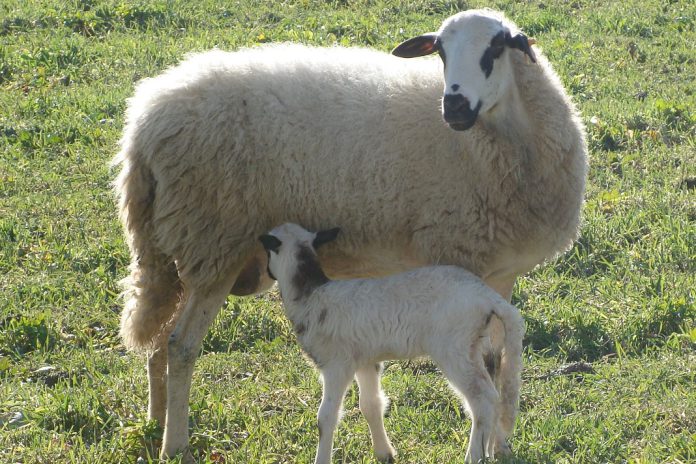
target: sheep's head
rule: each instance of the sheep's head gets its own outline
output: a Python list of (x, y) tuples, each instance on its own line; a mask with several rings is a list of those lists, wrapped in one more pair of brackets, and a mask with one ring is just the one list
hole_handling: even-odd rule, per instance
[(268, 272), (271, 278), (286, 282), (291, 282), (296, 289), (301, 292), (305, 291), (307, 285), (326, 279), (319, 266), (315, 251), (324, 244), (334, 240), (341, 229), (336, 228), (314, 233), (306, 230), (300, 226), (292, 223), (287, 223), (273, 229), (267, 234), (261, 235), (259, 239), (268, 254)]
[(443, 118), (453, 130), (466, 130), (473, 126), (479, 114), (483, 114), (494, 108), (512, 82), (513, 78), (509, 53), (523, 52), (535, 63), (536, 58), (531, 46), (534, 42), (521, 33), (514, 25), (500, 14), (489, 10), (470, 10), (452, 16), (445, 21), (437, 32), (429, 33), (407, 40), (395, 48), (392, 53), (397, 56), (407, 58), (423, 56), (438, 52), (444, 63), (444, 75), (445, 85), (442, 106)]

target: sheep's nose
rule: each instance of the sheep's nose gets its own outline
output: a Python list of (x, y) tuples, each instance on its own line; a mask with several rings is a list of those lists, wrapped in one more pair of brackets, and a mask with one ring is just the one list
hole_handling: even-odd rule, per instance
[(464, 112), (470, 108), (470, 104), (467, 98), (460, 94), (445, 94), (443, 101), (443, 106), (445, 115), (451, 114), (452, 115), (460, 114)]
[(480, 109), (483, 101), (479, 101), (475, 108), (471, 108), (470, 102), (467, 98), (460, 94), (445, 94), (443, 98), (443, 118), (453, 130), (466, 130), (473, 126), (477, 118)]

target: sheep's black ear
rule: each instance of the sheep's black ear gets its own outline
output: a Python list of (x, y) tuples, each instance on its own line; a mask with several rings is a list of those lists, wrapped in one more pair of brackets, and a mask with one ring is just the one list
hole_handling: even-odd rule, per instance
[(272, 251), (278, 254), (278, 250), (282, 243), (277, 237), (270, 235), (260, 235), (259, 240), (267, 251)]
[(396, 56), (404, 58), (410, 58), (423, 56), (431, 54), (437, 51), (436, 42), (437, 38), (437, 34), (433, 33), (428, 33), (423, 35), (412, 38), (405, 41), (393, 49), (391, 53)]
[(534, 39), (530, 39), (522, 33), (518, 33), (517, 35), (513, 36), (506, 34), (506, 45), (512, 48), (516, 48), (522, 51), (527, 55), (528, 55), (532, 62), (536, 64), (536, 57), (534, 52), (530, 47), (536, 42)]
[(312, 244), (315, 250), (324, 244), (335, 240), (340, 231), (339, 227), (317, 232)]

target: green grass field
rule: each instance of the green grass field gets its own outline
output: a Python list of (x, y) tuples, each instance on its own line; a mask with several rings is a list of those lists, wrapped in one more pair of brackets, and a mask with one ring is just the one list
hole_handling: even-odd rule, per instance
[[(147, 391), (143, 357), (125, 352), (117, 336), (120, 307), (117, 281), (125, 275), (129, 258), (116, 217), (109, 165), (122, 129), (125, 102), (139, 79), (157, 74), (190, 52), (216, 47), (230, 49), (268, 41), (297, 41), (318, 44), (365, 45), (387, 51), (407, 37), (437, 28), (444, 18), (461, 9), (484, 6), (501, 9), (538, 41), (579, 106), (587, 127), (591, 164), (581, 238), (569, 252), (519, 280), (513, 298), (527, 320), (521, 412), (512, 442), (518, 463), (696, 463), (696, 135), (696, 7), (691, 0), (459, 1), (413, 0), (397, 2), (363, 0), (259, 2), (92, 0), (5, 0), (0, 5), (0, 463), (108, 463), (149, 462), (161, 430), (146, 421)], [(320, 396), (319, 380), (300, 354), (275, 292), (257, 298), (229, 299), (207, 338), (195, 373), (191, 405), (192, 447), (200, 462), (223, 463), (310, 462), (316, 445), (315, 415)], [(463, 462), (470, 422), (432, 363), (418, 361), (387, 364), (383, 384), (392, 401), (386, 424), (403, 463)], [(350, 390), (335, 443), (335, 462), (373, 462), (366, 423), (357, 409), (356, 391)]]

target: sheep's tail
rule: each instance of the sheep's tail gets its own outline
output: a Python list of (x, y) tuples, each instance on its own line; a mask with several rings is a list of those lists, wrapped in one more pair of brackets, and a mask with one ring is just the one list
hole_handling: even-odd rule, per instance
[(118, 200), (119, 213), (131, 253), (130, 275), (120, 282), (123, 288), (124, 306), (121, 319), (120, 334), (126, 348), (134, 350), (153, 350), (163, 329), (171, 319), (177, 307), (182, 289), (175, 264), (171, 258), (160, 251), (155, 243), (152, 220), (156, 183), (151, 171), (125, 137), (121, 151), (114, 160), (113, 165), (120, 165), (121, 170), (114, 184)]
[(525, 324), (520, 312), (517, 308), (501, 298), (500, 303), (496, 305), (494, 312), (504, 325), (504, 339), (503, 350), (498, 379), (500, 391), (500, 423), (507, 435), (511, 433), (514, 426), (515, 419), (518, 409), (522, 367), (522, 349), (525, 330)]

